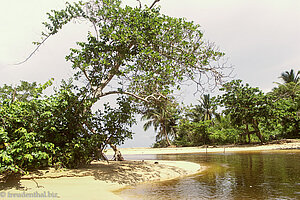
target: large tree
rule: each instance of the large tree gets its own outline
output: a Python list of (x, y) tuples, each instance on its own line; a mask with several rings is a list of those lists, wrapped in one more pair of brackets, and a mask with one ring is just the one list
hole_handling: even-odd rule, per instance
[(223, 95), (219, 97), (220, 103), (225, 107), (224, 114), (229, 115), (233, 124), (244, 130), (244, 132), (240, 135), (248, 135), (248, 142), (250, 143), (250, 134), (256, 134), (256, 135), (262, 143), (264, 140), (260, 130), (261, 124), (266, 124), (271, 117), (272, 119), (272, 103), (264, 93), (258, 88), (253, 88), (248, 85), (250, 84), (243, 84), (241, 80), (234, 80), (229, 83), (224, 84), (223, 88), (221, 90), (225, 92)]
[[(219, 60), (225, 55), (218, 51), (213, 44), (204, 40), (200, 26), (181, 18), (170, 17), (160, 13), (160, 9), (155, 7), (158, 0), (154, 1), (150, 7), (144, 7), (140, 6), (135, 8), (121, 5), (121, 0), (92, 0), (73, 4), (67, 3), (65, 9), (48, 13), (49, 21), (45, 22), (46, 31), (42, 33), (43, 37), (42, 41), (34, 42), (37, 46), (28, 59), (32, 56), (47, 39), (56, 34), (67, 24), (77, 20), (84, 21), (91, 24), (93, 28), (87, 32), (87, 41), (77, 42), (78, 49), (72, 49), (66, 59), (72, 63), (72, 68), (76, 70), (75, 79), (86, 83), (86, 87), (78, 88), (84, 96), (83, 101), (90, 100), (94, 103), (106, 96), (116, 94), (120, 96), (130, 96), (139, 106), (146, 107), (156, 106), (161, 101), (170, 100), (174, 90), (180, 89), (182, 82), (193, 82), (199, 90), (204, 87), (204, 83), (216, 85), (222, 82), (226, 69), (225, 65), (219, 64)], [(83, 126), (90, 132), (96, 132), (97, 127), (88, 122)], [(90, 110), (92, 105), (91, 105), (85, 110)]]
[[(36, 42), (38, 49), (48, 38), (57, 33), (66, 24), (73, 20), (78, 19), (91, 23), (95, 29), (87, 33), (87, 41), (77, 43), (79, 48), (77, 49), (71, 49), (71, 53), (65, 58), (72, 63), (73, 68), (78, 71), (75, 75), (76, 78), (87, 82), (88, 88), (92, 95), (98, 99), (104, 96), (115, 94), (120, 94), (131, 95), (137, 99), (147, 103), (164, 98), (172, 93), (172, 89), (180, 88), (182, 81), (193, 81), (199, 86), (203, 86), (204, 76), (218, 85), (224, 76), (224, 65), (211, 65), (211, 63), (220, 59), (224, 54), (216, 50), (214, 45), (203, 40), (203, 34), (199, 26), (182, 18), (177, 18), (171, 17), (161, 14), (159, 8), (155, 8), (156, 0), (150, 8), (121, 6), (121, 0), (92, 0), (85, 3), (81, 2), (72, 4), (67, 3), (65, 10), (48, 12), (49, 21), (44, 23), (47, 31), (42, 33), (45, 38), (40, 42)], [(114, 84), (114, 89), (107, 89)]]

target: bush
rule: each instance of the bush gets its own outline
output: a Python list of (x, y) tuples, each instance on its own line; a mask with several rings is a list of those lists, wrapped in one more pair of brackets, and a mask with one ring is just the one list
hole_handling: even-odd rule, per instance
[(210, 131), (211, 131), (211, 135), (210, 133), (209, 138), (211, 142), (211, 144), (234, 144), (239, 142), (239, 132), (237, 129), (231, 128), (224, 128), (220, 130), (212, 128)]
[[(0, 96), (0, 129), (0, 172), (5, 175), (18, 174), (24, 174), (29, 170), (33, 170), (51, 166), (59, 167), (76, 168), (90, 163), (92, 160), (104, 158), (103, 151), (108, 144), (120, 145), (134, 134), (127, 128), (135, 123), (133, 107), (131, 105), (131, 101), (125, 98), (117, 98), (119, 108), (112, 108), (106, 103), (104, 111), (97, 111), (94, 115), (91, 110), (93, 99), (88, 98), (80, 92), (75, 93), (76, 89), (71, 83), (63, 82), (60, 88), (56, 90), (54, 95), (41, 97), (41, 92), (49, 83), (43, 86), (37, 88), (37, 84), (32, 84), (31, 93), (25, 99), (18, 94), (16, 100), (6, 99), (12, 95), (4, 95)], [(5, 91), (16, 91), (6, 89)]]
[(17, 173), (24, 174), (27, 170), (50, 166), (52, 162), (52, 157), (55, 152), (54, 145), (48, 142), (44, 143), (38, 141), (36, 136), (37, 134), (32, 132), (28, 133), (26, 129), (20, 128), (15, 131), (19, 138), (9, 138), (7, 133), (2, 128), (0, 129), (1, 135), (1, 139), (2, 141), (0, 153), (0, 170), (1, 174), (5, 174), (8, 175)]
[(187, 120), (181, 120), (180, 124), (178, 126), (178, 131), (174, 143), (177, 146), (198, 146), (210, 143), (209, 138), (210, 133), (208, 128), (209, 128), (212, 122), (210, 120), (195, 122), (191, 122)]

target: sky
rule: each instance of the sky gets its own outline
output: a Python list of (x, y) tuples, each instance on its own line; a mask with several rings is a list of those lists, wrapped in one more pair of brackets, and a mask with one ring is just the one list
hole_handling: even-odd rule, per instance
[[(280, 73), (292, 69), (300, 71), (300, 0), (161, 0), (157, 5), (161, 5), (161, 12), (169, 16), (185, 18), (189, 21), (193, 21), (201, 26), (205, 39), (215, 43), (228, 59), (228, 64), (234, 67), (234, 79), (241, 79), (254, 87), (258, 87), (265, 92), (270, 91), (279, 80)], [(30, 60), (20, 65), (13, 65), (23, 60), (35, 49), (31, 42), (40, 40), (41, 33), (44, 29), (42, 24), (47, 18), (46, 13), (53, 9), (59, 9), (64, 8), (66, 0), (11, 0), (7, 1), (1, 0), (0, 16), (0, 84), (16, 84), (21, 80), (43, 83), (52, 78), (56, 79), (54, 85), (58, 86), (61, 80), (72, 76), (71, 64), (65, 61), (65, 56), (69, 54), (69, 49), (76, 47), (76, 41), (81, 41), (85, 39), (89, 25), (81, 23), (66, 25), (62, 31), (48, 40)], [(136, 133), (133, 140), (128, 141), (121, 147), (148, 147), (155, 141), (155, 134), (153, 130), (143, 131), (141, 122), (132, 129)], [(188, 103), (194, 102), (200, 96), (192, 96), (193, 92), (188, 89), (183, 89), (181, 99)], [(132, 6), (138, 5), (136, 0), (124, 0), (123, 3)], [(147, 0), (141, 0), (143, 5), (151, 5), (153, 1)]]

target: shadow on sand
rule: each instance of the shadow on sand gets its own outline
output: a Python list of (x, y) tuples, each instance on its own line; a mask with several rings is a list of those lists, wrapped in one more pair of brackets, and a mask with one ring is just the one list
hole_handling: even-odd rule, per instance
[(8, 190), (10, 189), (25, 190), (29, 189), (21, 185), (21, 180), (31, 180), (35, 182), (37, 187), (44, 187), (38, 184), (39, 179), (51, 178), (74, 177), (78, 177), (93, 176), (95, 180), (118, 183), (119, 184), (134, 185), (138, 183), (145, 182), (151, 180), (158, 180), (161, 176), (159, 172), (161, 170), (168, 170), (173, 173), (182, 174), (183, 172), (172, 166), (160, 165), (152, 163), (140, 161), (112, 161), (108, 163), (106, 162), (95, 162), (88, 166), (84, 168), (76, 169), (65, 169), (55, 170), (54, 168), (50, 168), (45, 170), (40, 170), (32, 172), (28, 175), (20, 177), (12, 177), (8, 179), (5, 183), (0, 183), (0, 190)]

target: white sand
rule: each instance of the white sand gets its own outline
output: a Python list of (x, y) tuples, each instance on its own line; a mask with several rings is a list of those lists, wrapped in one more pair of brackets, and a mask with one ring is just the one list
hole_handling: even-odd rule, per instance
[[(287, 143), (278, 144), (256, 145), (251, 145), (229, 146), (217, 147), (209, 146), (208, 148), (202, 147), (181, 147), (159, 148), (124, 148), (120, 149), (121, 153), (124, 155), (133, 155), (154, 154), (171, 154), (192, 153), (218, 153), (229, 152), (262, 151), (271, 150), (292, 149), (300, 149), (300, 141), (299, 139), (297, 140), (287, 140)], [(113, 150), (109, 149), (106, 154), (109, 155), (113, 155)]]
[[(15, 195), (28, 195), (32, 194), (47, 195), (47, 197), (42, 199), (54, 199), (71, 200), (82, 199), (86, 200), (99, 199), (106, 199), (110, 200), (117, 199), (123, 199), (112, 192), (118, 190), (126, 186), (147, 182), (168, 180), (197, 173), (205, 169), (198, 164), (189, 162), (179, 161), (156, 161), (160, 164), (154, 164), (155, 161), (124, 161), (122, 162), (110, 162), (109, 164), (105, 162), (95, 162), (88, 168), (76, 170), (64, 170), (58, 171), (53, 169), (47, 170), (40, 170), (38, 175), (36, 174), (32, 174), (28, 176), (24, 176), (20, 183), (25, 190), (14, 188), (6, 189), (1, 191), (0, 195), (4, 195), (5, 199), (39, 199), (41, 198), (19, 198)], [(53, 197), (48, 197), (50, 193)]]

